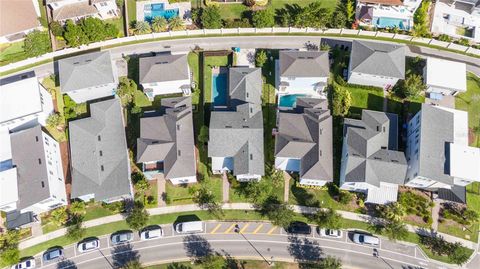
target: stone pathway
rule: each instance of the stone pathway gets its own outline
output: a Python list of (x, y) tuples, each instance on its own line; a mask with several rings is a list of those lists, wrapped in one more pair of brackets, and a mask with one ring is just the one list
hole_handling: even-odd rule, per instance
[(165, 197), (166, 195), (166, 181), (163, 174), (159, 173), (161, 174), (159, 174), (155, 176), (157, 180), (157, 196), (158, 206), (161, 207), (165, 207), (166, 205)]
[(41, 223), (39, 220), (38, 222), (34, 222), (31, 227), (32, 237), (36, 237), (42, 235), (43, 235), (43, 231), (42, 228)]
[(439, 230), (438, 229), (438, 222), (439, 218), (440, 204), (439, 202), (434, 200), (434, 207), (432, 209), (432, 229), (435, 231)]
[(283, 171), (284, 179), (285, 179), (284, 188), (284, 201), (285, 203), (288, 202), (289, 197), (290, 185), (290, 181), (291, 177), (287, 172)]
[(222, 175), (222, 183), (223, 181), (222, 188), (223, 202), (226, 203), (229, 201), (229, 196), (230, 184), (228, 180), (228, 178), (226, 173), (225, 171)]
[(388, 94), (386, 90), (384, 88), (383, 91), (383, 97), (384, 95), (383, 104), (383, 112), (387, 112), (388, 100), (387, 98)]

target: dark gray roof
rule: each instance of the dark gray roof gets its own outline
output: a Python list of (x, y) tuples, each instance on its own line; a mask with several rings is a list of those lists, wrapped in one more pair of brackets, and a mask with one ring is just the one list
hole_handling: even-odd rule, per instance
[(444, 200), (459, 203), (466, 204), (467, 200), (466, 199), (466, 188), (463, 186), (453, 185), (451, 189), (441, 188), (438, 189), (438, 198)]
[(332, 118), (328, 109), (328, 101), (323, 99), (307, 98), (298, 98), (296, 110), (292, 113), (288, 112), (280, 112), (278, 130), (275, 143), (275, 157), (280, 157), (300, 159), (300, 178), (324, 180), (329, 181), (333, 181), (333, 153), (332, 130)]
[(20, 228), (24, 225), (34, 222), (33, 212), (29, 212), (21, 213), (17, 210), (15, 210), (6, 213), (6, 220), (5, 224), (7, 229), (15, 229)]
[(448, 168), (447, 143), (454, 143), (454, 113), (426, 104), (422, 104), (422, 108), (420, 112), (420, 122), (421, 126), (419, 142), (419, 168), (418, 175), (438, 181), (446, 184), (453, 185), (454, 179), (449, 173)]
[(95, 52), (62, 59), (58, 61), (59, 76), (61, 92), (64, 93), (85, 88), (114, 83), (116, 74), (114, 74), (110, 55), (110, 51), (98, 51), (100, 52)]
[(368, 20), (372, 20), (373, 16), (373, 7), (364, 5), (365, 6), (362, 6), (358, 14), (358, 18), (356, 19), (362, 20), (366, 19)]
[(139, 63), (139, 77), (140, 83), (148, 83), (169, 81), (184, 80), (189, 78), (189, 73), (187, 59), (187, 54), (179, 55), (162, 54), (157, 56), (140, 58)]
[(353, 40), (350, 62), (350, 70), (353, 72), (382, 76), (392, 77), (401, 79), (405, 79), (405, 46), (403, 45), (387, 43)]
[(45, 151), (43, 141), (43, 136), (41, 126), (37, 124), (37, 126), (11, 134), (12, 163), (17, 168), (18, 196), (17, 208), (20, 210), (33, 205), (50, 197), (50, 191), (48, 181), (47, 161), (45, 158)]
[(279, 62), (280, 76), (291, 77), (329, 77), (330, 75), (329, 65), (328, 52), (322, 51), (280, 51), (279, 56)]
[(396, 150), (397, 146), (398, 123), (396, 115), (388, 113), (366, 110), (362, 110), (362, 120), (345, 119), (344, 126), (344, 142), (346, 146), (347, 155), (346, 160), (342, 161), (342, 166), (345, 166), (345, 182), (365, 182), (377, 186), (382, 182), (399, 184), (403, 184), (405, 179), (407, 168), (407, 164), (404, 153)]
[(104, 101), (90, 104), (90, 117), (69, 122), (71, 160), (72, 186), (71, 194), (72, 198), (94, 193), (97, 201), (112, 199), (118, 199), (131, 196), (130, 175), (130, 170), (121, 105), (118, 99), (112, 99)]
[(261, 69), (255, 68), (236, 67), (229, 69), (229, 90), (228, 111), (212, 111), (210, 119), (209, 133), (208, 154), (209, 157), (233, 157), (234, 169), (234, 175), (245, 174), (249, 174), (264, 175), (263, 121), (261, 102), (262, 82), (261, 73)]
[(166, 98), (161, 100), (162, 107), (165, 111), (162, 116), (146, 117), (140, 119), (140, 138), (137, 139), (137, 162), (164, 161), (164, 171), (166, 179), (192, 176), (196, 175), (194, 138), (191, 97), (181, 97), (177, 98)]

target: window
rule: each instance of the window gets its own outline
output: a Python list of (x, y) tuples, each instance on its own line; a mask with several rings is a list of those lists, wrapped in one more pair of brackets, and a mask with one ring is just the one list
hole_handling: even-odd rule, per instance
[(99, 134), (97, 137), (98, 142), (99, 141), (101, 141), (101, 136)]
[(178, 150), (178, 156), (181, 156), (181, 150)]
[(104, 171), (104, 166), (102, 164), (100, 168), (101, 168), (101, 171)]
[(44, 181), (41, 181), (41, 184), (42, 188), (46, 188), (45, 187)]
[(180, 130), (180, 124), (177, 125), (177, 130)]
[(379, 132), (379, 126), (376, 126), (376, 131)]
[(51, 171), (48, 172), (50, 173), (48, 174), (53, 175), (53, 172)]
[(41, 166), (42, 162), (40, 158), (39, 157), (38, 162)]
[(383, 128), (383, 132), (386, 132), (386, 128), (384, 126)]
[(253, 154), (250, 154), (250, 160), (253, 160)]
[(38, 136), (35, 136), (36, 142), (38, 142), (39, 141)]
[(103, 153), (101, 149), (99, 152), (99, 156), (103, 156)]

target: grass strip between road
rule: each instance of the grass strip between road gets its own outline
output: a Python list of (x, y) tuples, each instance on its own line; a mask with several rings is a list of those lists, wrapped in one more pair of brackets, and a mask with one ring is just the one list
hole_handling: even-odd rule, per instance
[[(194, 215), (203, 221), (210, 220), (219, 220), (217, 218), (206, 211), (190, 211), (192, 212), (173, 213), (169, 214), (155, 215), (150, 216), (148, 223), (148, 225), (159, 224), (165, 224), (174, 223), (179, 216)], [(64, 236), (47, 241), (41, 243), (28, 248), (23, 249), (20, 253), (21, 257), (27, 257), (36, 255), (49, 248), (55, 246), (67, 246), (77, 242), (76, 240), (72, 240)], [(107, 235), (117, 231), (130, 229), (125, 221), (118, 221), (111, 223), (100, 225), (94, 227), (86, 228), (85, 238), (90, 237), (97, 237)], [(223, 219), (218, 221), (267, 221), (269, 220), (256, 211), (238, 210), (224, 210), (225, 215)], [(410, 232), (408, 236), (404, 241), (419, 245), (420, 247), (430, 259), (440, 261), (446, 263), (451, 263), (447, 257), (435, 255), (429, 250), (420, 244), (419, 237), (417, 234)], [(369, 223), (354, 220), (342, 219), (342, 229), (356, 229), (368, 231)], [(297, 221), (311, 222), (303, 214), (295, 214), (294, 220)], [(470, 256), (473, 254), (473, 250), (466, 248)]]
[[(331, 37), (350, 38), (359, 39), (376, 40), (400, 43), (408, 45), (413, 45), (446, 51), (465, 55), (476, 58), (480, 58), (480, 55), (464, 52), (439, 46), (406, 40), (396, 39), (385, 37), (366, 36), (346, 34), (329, 34), (307, 33), (249, 33), (247, 34), (244, 33), (240, 34), (209, 34), (205, 35), (183, 36), (176, 36), (130, 41), (108, 46), (100, 47), (102, 49), (107, 49), (129, 45), (146, 43), (159, 41), (183, 39), (203, 38), (212, 37), (231, 37), (254, 36), (310, 36)], [(53, 61), (55, 59), (49, 59), (2, 72), (0, 72), (0, 76), (3, 76), (34, 67), (43, 64)], [(62, 58), (68, 56), (63, 54)]]

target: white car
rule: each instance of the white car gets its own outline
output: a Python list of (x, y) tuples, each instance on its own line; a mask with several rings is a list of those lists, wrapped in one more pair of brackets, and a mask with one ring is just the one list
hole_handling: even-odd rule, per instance
[(112, 244), (116, 245), (118, 244), (127, 243), (133, 240), (133, 232), (129, 231), (124, 231), (126, 232), (122, 232), (114, 234), (111, 236), (111, 240)]
[(358, 244), (373, 246), (378, 246), (379, 244), (379, 238), (378, 238), (374, 236), (363, 234), (358, 233), (354, 233), (353, 238), (353, 242), (354, 242)]
[(22, 261), (17, 264), (12, 266), (11, 269), (29, 269), (36, 268), (35, 258), (29, 258)]
[(79, 243), (77, 247), (77, 250), (81, 253), (92, 251), (100, 248), (100, 242), (98, 239), (94, 238), (92, 239), (86, 240), (82, 242)]
[(140, 239), (143, 241), (144, 240), (156, 239), (157, 238), (163, 237), (163, 231), (161, 227), (157, 226), (158, 227), (148, 228), (142, 231), (140, 235)]
[(320, 231), (320, 235), (323, 236), (337, 238), (341, 238), (342, 236), (342, 232), (341, 230), (329, 229), (321, 229)]

